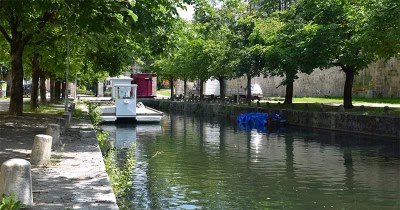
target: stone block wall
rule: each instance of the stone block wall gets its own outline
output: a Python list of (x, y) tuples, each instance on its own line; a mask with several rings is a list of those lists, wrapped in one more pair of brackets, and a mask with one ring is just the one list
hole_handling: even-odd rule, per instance
[(202, 103), (182, 102), (175, 102), (160, 100), (148, 101), (144, 102), (146, 105), (163, 110), (182, 112), (207, 116), (224, 116), (231, 120), (235, 120), (236, 116), (241, 113), (258, 112), (268, 112), (284, 114), (287, 119), (288, 124), (293, 125), (308, 127), (334, 130), (348, 132), (371, 135), (389, 137), (400, 141), (400, 116), (394, 116), (378, 115), (374, 116), (370, 115), (363, 115), (340, 112), (315, 112), (280, 109), (282, 110), (270, 109), (263, 107), (242, 107), (234, 105), (226, 105)]
[[(355, 77), (353, 88), (353, 92), (354, 96), (373, 98), (381, 97), (392, 98), (400, 98), (400, 60), (394, 58), (387, 61), (379, 61), (372, 64), (365, 69), (360, 71)], [(333, 67), (333, 68), (322, 70), (317, 69), (309, 75), (304, 73), (298, 74), (298, 78), (294, 83), (294, 97), (342, 97), (345, 78), (345, 74), (337, 67)], [(279, 96), (284, 97), (285, 93), (285, 86), (279, 86), (284, 78), (278, 77), (266, 77), (263, 75), (253, 78), (252, 82), (260, 85), (264, 96), (268, 97), (275, 96), (273, 97)], [(242, 77), (237, 79), (227, 81), (227, 96), (232, 95), (237, 93), (239, 88), (240, 90), (246, 86), (246, 77)], [(176, 93), (178, 95), (183, 93), (183, 81), (179, 82), (176, 82)], [(188, 84), (188, 91), (190, 92), (194, 86), (192, 82)]]

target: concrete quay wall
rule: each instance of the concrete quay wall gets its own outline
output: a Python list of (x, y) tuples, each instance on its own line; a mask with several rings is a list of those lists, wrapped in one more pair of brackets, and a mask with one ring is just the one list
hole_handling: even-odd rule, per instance
[(287, 119), (288, 124), (292, 125), (309, 127), (364, 134), (393, 138), (400, 141), (400, 117), (396, 116), (378, 115), (374, 116), (370, 115), (360, 115), (352, 113), (340, 112), (322, 112), (302, 111), (286, 109), (272, 109), (264, 107), (242, 107), (234, 105), (225, 105), (204, 103), (192, 102), (181, 102), (161, 100), (156, 100), (154, 101), (145, 101), (145, 105), (163, 110), (174, 112), (183, 112), (209, 116), (224, 116), (233, 119), (240, 113), (257, 112), (267, 112), (284, 114)]

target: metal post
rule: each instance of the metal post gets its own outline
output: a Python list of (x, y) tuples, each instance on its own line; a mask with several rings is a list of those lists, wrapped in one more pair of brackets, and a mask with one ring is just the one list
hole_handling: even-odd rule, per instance
[(68, 109), (68, 87), (69, 71), (69, 67), (70, 51), (69, 47), (70, 43), (70, 38), (69, 33), (67, 28), (67, 56), (66, 73), (66, 80), (65, 97), (65, 110), (67, 113)]
[(74, 81), (75, 85), (74, 99), (75, 102), (77, 99), (77, 72), (75, 75), (75, 83)]

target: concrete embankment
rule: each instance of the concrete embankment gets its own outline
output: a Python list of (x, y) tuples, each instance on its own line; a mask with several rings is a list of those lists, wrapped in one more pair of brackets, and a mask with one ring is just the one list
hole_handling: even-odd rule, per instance
[(174, 102), (163, 100), (156, 100), (154, 101), (145, 101), (144, 103), (149, 106), (163, 110), (184, 112), (210, 116), (222, 116), (229, 117), (233, 119), (240, 113), (257, 112), (265, 112), (280, 113), (285, 115), (289, 124), (292, 125), (333, 130), (372, 135), (388, 137), (400, 140), (400, 116), (380, 115), (365, 115), (343, 112), (326, 112), (304, 111), (285, 109), (272, 109), (264, 107), (243, 107), (235, 105), (226, 105), (192, 102)]

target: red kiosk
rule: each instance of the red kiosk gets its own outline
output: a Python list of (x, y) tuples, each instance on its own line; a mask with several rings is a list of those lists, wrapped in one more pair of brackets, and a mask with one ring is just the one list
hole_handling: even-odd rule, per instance
[(156, 78), (156, 74), (142, 73), (137, 73), (135, 74), (131, 74), (131, 78), (133, 78), (132, 82), (130, 83), (135, 84), (137, 84), (137, 98), (152, 98), (156, 96), (154, 95), (153, 94), (153, 78)]

